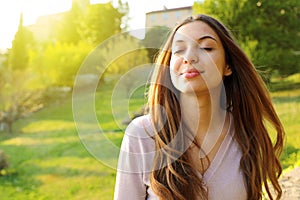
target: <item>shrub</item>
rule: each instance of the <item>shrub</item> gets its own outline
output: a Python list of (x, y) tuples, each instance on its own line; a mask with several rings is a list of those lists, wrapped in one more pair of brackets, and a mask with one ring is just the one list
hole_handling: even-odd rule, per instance
[(4, 169), (8, 168), (9, 164), (7, 157), (4, 152), (0, 150), (0, 171)]

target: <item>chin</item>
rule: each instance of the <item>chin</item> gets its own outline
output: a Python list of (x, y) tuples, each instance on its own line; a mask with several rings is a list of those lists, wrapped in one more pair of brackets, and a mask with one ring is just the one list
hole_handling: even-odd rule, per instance
[(209, 91), (207, 87), (206, 86), (202, 87), (199, 87), (199, 85), (197, 86), (193, 86), (195, 87), (190, 86), (186, 87), (178, 88), (179, 91), (184, 94), (192, 94), (190, 95), (194, 94), (196, 95), (197, 93), (197, 95), (201, 94), (205, 94), (209, 93)]

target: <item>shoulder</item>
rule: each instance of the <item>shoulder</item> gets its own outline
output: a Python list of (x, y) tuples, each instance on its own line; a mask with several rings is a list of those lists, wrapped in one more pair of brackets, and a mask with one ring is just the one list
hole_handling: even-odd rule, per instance
[(137, 153), (139, 152), (152, 151), (154, 148), (154, 139), (151, 137), (154, 135), (154, 131), (152, 123), (149, 115), (145, 115), (136, 118), (133, 120), (131, 122), (127, 127), (123, 138), (122, 145), (123, 150), (127, 150), (128, 151)]
[(125, 133), (122, 142), (120, 154), (119, 159), (119, 169), (126, 172), (149, 172), (151, 169), (154, 156), (155, 152), (155, 143), (153, 137), (152, 139), (153, 131), (152, 124), (149, 116), (145, 115), (134, 119), (128, 126), (125, 131)]
[(132, 120), (125, 130), (125, 134), (127, 135), (141, 137), (146, 137), (153, 136), (153, 133), (154, 131), (150, 117), (150, 115), (143, 115)]

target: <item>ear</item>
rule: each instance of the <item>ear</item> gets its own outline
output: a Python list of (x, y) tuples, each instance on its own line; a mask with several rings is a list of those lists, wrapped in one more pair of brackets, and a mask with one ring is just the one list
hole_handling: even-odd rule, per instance
[(225, 68), (224, 69), (224, 76), (228, 76), (232, 74), (232, 72), (231, 67), (227, 64)]

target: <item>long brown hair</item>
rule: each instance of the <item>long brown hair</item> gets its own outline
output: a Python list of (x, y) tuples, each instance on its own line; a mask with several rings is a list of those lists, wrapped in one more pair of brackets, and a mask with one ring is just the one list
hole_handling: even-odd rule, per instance
[[(280, 199), (282, 192), (278, 179), (282, 172), (279, 157), (282, 151), (284, 136), (284, 129), (273, 107), (269, 93), (262, 79), (259, 75), (254, 66), (234, 40), (230, 33), (224, 25), (215, 19), (205, 15), (198, 15), (193, 17), (188, 18), (180, 24), (175, 27), (157, 58), (156, 65), (151, 86), (150, 86), (148, 103), (150, 115), (156, 128), (155, 144), (156, 152), (153, 167), (150, 178), (151, 188), (160, 199), (194, 199), (199, 198), (204, 199), (208, 198), (207, 190), (203, 187), (201, 178), (197, 174), (196, 170), (190, 165), (185, 149), (182, 145), (188, 137), (183, 134), (183, 129), (181, 121), (180, 106), (178, 99), (178, 92), (171, 83), (169, 71), (169, 67), (171, 55), (171, 46), (173, 38), (178, 28), (188, 23), (198, 20), (203, 22), (210, 26), (218, 35), (225, 51), (225, 58), (232, 71), (232, 75), (224, 77), (224, 83), (226, 94), (227, 110), (232, 113), (235, 131), (234, 138), (238, 143), (242, 152), (242, 156), (240, 162), (240, 167), (243, 173), (248, 197), (248, 199), (262, 199), (263, 195), (263, 186), (267, 194), (270, 199)], [(276, 130), (277, 136), (273, 145), (269, 135), (266, 123), (269, 123)], [(271, 191), (268, 181), (272, 185), (274, 192)], [(169, 145), (175, 138), (177, 138), (173, 144)]]

